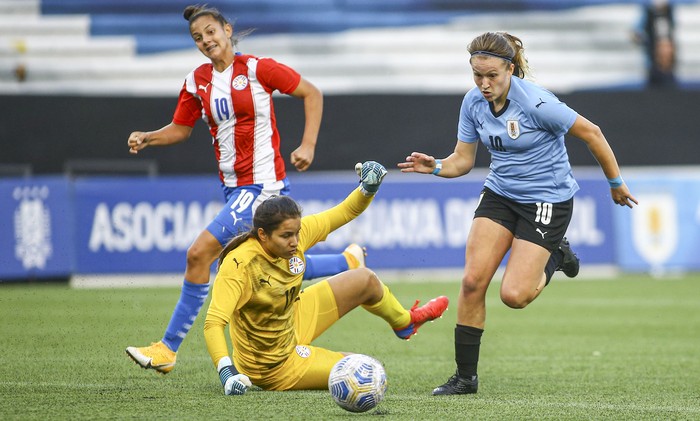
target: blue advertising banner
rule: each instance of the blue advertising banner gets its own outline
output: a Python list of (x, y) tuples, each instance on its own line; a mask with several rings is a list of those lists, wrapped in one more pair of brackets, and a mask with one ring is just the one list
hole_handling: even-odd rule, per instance
[[(0, 280), (66, 276), (77, 274), (180, 273), (185, 269), (186, 250), (223, 206), (223, 195), (217, 181), (210, 176), (173, 177), (94, 177), (71, 180), (61, 177), (7, 178), (0, 180)], [(695, 252), (700, 244), (700, 172), (666, 173), (652, 177), (626, 172), (627, 182), (641, 203), (637, 209), (620, 208), (612, 203), (608, 186), (598, 170), (590, 172), (575, 170), (581, 190), (576, 194), (574, 212), (567, 236), (584, 265), (621, 265), (622, 269), (636, 271), (686, 269), (700, 269), (700, 256)], [(479, 172), (456, 179), (445, 179), (422, 175), (404, 174), (391, 171), (374, 203), (359, 218), (330, 235), (326, 241), (315, 246), (310, 253), (333, 253), (341, 251), (349, 243), (356, 242), (368, 247), (368, 265), (378, 269), (462, 268), (464, 262), (464, 247), (485, 175)], [(304, 207), (304, 214), (315, 213), (335, 205), (357, 186), (357, 178), (351, 173), (291, 174), (292, 195)]]
[(32, 178), (0, 178), (0, 282), (9, 280), (60, 277), (67, 277), (73, 272), (74, 266), (73, 216), (69, 180), (59, 177), (36, 177)]
[(657, 274), (662, 274), (666, 272), (696, 270), (700, 269), (700, 188), (700, 176), (696, 171), (692, 172), (677, 170), (660, 174), (650, 171), (630, 177), (626, 182), (639, 202), (639, 206), (631, 212), (625, 209), (615, 209), (615, 221), (616, 235), (619, 240), (616, 248), (618, 264), (625, 271), (647, 271)]
[[(223, 194), (211, 177), (163, 177), (148, 179), (136, 178), (100, 178), (82, 179), (75, 182), (76, 214), (80, 216), (76, 226), (76, 269), (78, 273), (155, 273), (184, 271), (186, 249), (223, 205)], [(380, 193), (370, 208), (356, 220), (330, 235), (326, 241), (315, 246), (309, 253), (333, 253), (342, 251), (347, 244), (357, 242), (369, 248), (368, 264), (377, 269), (435, 268), (459, 268), (463, 266), (465, 243), (484, 178), (477, 176), (450, 180), (424, 176), (391, 173), (384, 182)], [(572, 244), (586, 264), (613, 264), (613, 251), (611, 205), (605, 181), (582, 179), (568, 236)], [(337, 204), (358, 184), (355, 176), (329, 173), (322, 176), (298, 175), (292, 178), (292, 196), (302, 204), (305, 214), (319, 212)]]
[(76, 272), (81, 273), (145, 273), (184, 272), (186, 251), (190, 244), (214, 217), (223, 205), (223, 193), (211, 177), (161, 177), (155, 178), (133, 177), (94, 177), (76, 180), (74, 184), (76, 213)]

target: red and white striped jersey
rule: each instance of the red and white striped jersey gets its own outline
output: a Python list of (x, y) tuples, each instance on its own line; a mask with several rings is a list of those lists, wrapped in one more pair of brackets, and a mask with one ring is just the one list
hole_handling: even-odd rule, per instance
[(208, 124), (219, 168), (220, 179), (227, 187), (233, 187), (278, 181), (286, 177), (285, 164), (280, 152), (280, 137), (277, 129), (272, 98), (273, 91), (277, 90), (285, 94), (291, 94), (297, 87), (302, 78), (296, 71), (272, 59), (237, 54), (232, 65), (222, 72), (216, 71), (211, 63), (201, 65), (186, 77), (173, 118), (173, 123), (193, 127), (200, 117)]

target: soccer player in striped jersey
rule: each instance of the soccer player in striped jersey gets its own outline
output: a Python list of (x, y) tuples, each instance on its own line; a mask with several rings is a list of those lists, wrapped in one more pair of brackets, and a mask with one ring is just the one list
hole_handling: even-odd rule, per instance
[[(292, 69), (270, 58), (261, 58), (234, 52), (237, 41), (232, 26), (216, 9), (198, 5), (185, 7), (184, 14), (196, 47), (211, 61), (196, 68), (185, 79), (171, 123), (155, 131), (131, 133), (128, 139), (129, 152), (135, 154), (149, 146), (165, 146), (179, 143), (188, 139), (197, 120), (201, 118), (208, 124), (219, 169), (219, 177), (227, 204), (188, 249), (182, 292), (162, 340), (145, 347), (127, 347), (126, 352), (137, 364), (166, 374), (174, 368), (178, 349), (197, 316), (208, 294), (211, 265), (227, 242), (251, 225), (254, 211), (261, 202), (274, 195), (287, 195), (290, 190), (283, 159), (280, 152), (280, 135), (276, 126), (272, 95), (275, 90), (304, 101), (305, 127), (300, 146), (291, 153), (291, 162), (299, 172), (307, 170), (313, 161), (322, 115), (323, 95), (318, 89)], [(364, 249), (353, 243), (343, 253), (307, 256), (306, 279), (325, 277), (353, 268), (364, 266)]]
[(572, 278), (579, 272), (579, 259), (573, 252), (564, 236), (573, 213), (573, 196), (579, 188), (573, 176), (564, 142), (565, 133), (581, 139), (599, 163), (610, 185), (611, 197), (615, 204), (632, 207), (637, 202), (622, 179), (615, 156), (600, 128), (558, 100), (554, 94), (523, 78), (530, 72), (521, 40), (507, 33), (484, 33), (474, 39), (468, 47), (475, 86), (464, 96), (460, 112), (457, 143), (453, 153), (444, 159), (437, 159), (424, 153), (414, 152), (398, 165), (402, 172), (432, 174), (447, 178), (459, 177), (470, 172), (474, 165), (478, 141), (491, 153), (491, 165), (467, 239), (466, 262), (459, 295), (455, 345), (457, 371), (447, 382), (433, 390), (433, 395), (447, 395), (476, 393), (478, 388), (477, 366), (481, 339), (485, 323), (485, 295), (492, 278), (505, 256), (510, 251), (500, 289), (501, 300), (509, 307), (517, 309), (524, 308), (540, 294), (557, 269)]
[[(226, 395), (242, 395), (252, 383), (266, 390), (323, 390), (328, 388), (328, 377), (333, 366), (346, 354), (311, 345), (312, 341), (348, 312), (359, 306), (386, 321), (400, 339), (409, 339), (423, 323), (439, 318), (448, 307), (448, 297), (438, 297), (418, 308), (418, 300), (410, 310), (405, 309), (374, 272), (366, 268), (349, 270), (302, 289), (302, 277), (305, 269), (304, 252), (329, 234), (357, 217), (370, 205), (387, 170), (377, 162), (369, 161), (357, 166), (360, 183), (340, 204), (323, 212), (302, 217), (299, 205), (287, 196), (276, 196), (263, 201), (256, 210), (251, 230), (234, 238), (222, 251), (204, 326), (204, 334), (208, 350), (218, 373)], [(233, 360), (229, 351), (225, 335), (227, 324), (233, 349)]]

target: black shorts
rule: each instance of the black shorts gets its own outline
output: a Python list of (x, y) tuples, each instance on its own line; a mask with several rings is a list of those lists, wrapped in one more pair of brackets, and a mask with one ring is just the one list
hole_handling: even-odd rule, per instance
[(497, 194), (485, 187), (481, 193), (479, 203), (475, 212), (475, 217), (486, 217), (502, 225), (512, 232), (516, 238), (522, 239), (539, 245), (551, 251), (556, 250), (565, 234), (572, 217), (573, 209), (573, 198), (559, 203), (520, 203)]

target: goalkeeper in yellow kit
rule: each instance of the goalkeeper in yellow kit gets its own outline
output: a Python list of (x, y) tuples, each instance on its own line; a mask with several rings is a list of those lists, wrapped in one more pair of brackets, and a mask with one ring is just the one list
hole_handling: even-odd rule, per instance
[[(305, 267), (304, 252), (335, 230), (357, 217), (370, 205), (387, 171), (380, 163), (369, 161), (356, 168), (361, 179), (360, 185), (334, 208), (302, 218), (300, 205), (287, 196), (274, 196), (261, 203), (255, 213), (251, 230), (234, 238), (222, 251), (204, 326), (204, 334), (208, 350), (220, 377), (226, 395), (241, 395), (253, 384), (267, 390), (326, 389), (331, 367), (346, 354), (312, 346), (312, 341), (348, 312), (359, 306), (385, 320), (400, 339), (409, 339), (423, 323), (439, 318), (447, 308), (448, 297), (439, 297), (418, 308), (418, 301), (409, 311), (403, 307), (372, 270), (365, 268), (351, 269), (301, 290), (302, 280)], [(233, 362), (230, 356), (224, 332), (226, 325), (230, 325), (230, 336), (233, 349)]]

